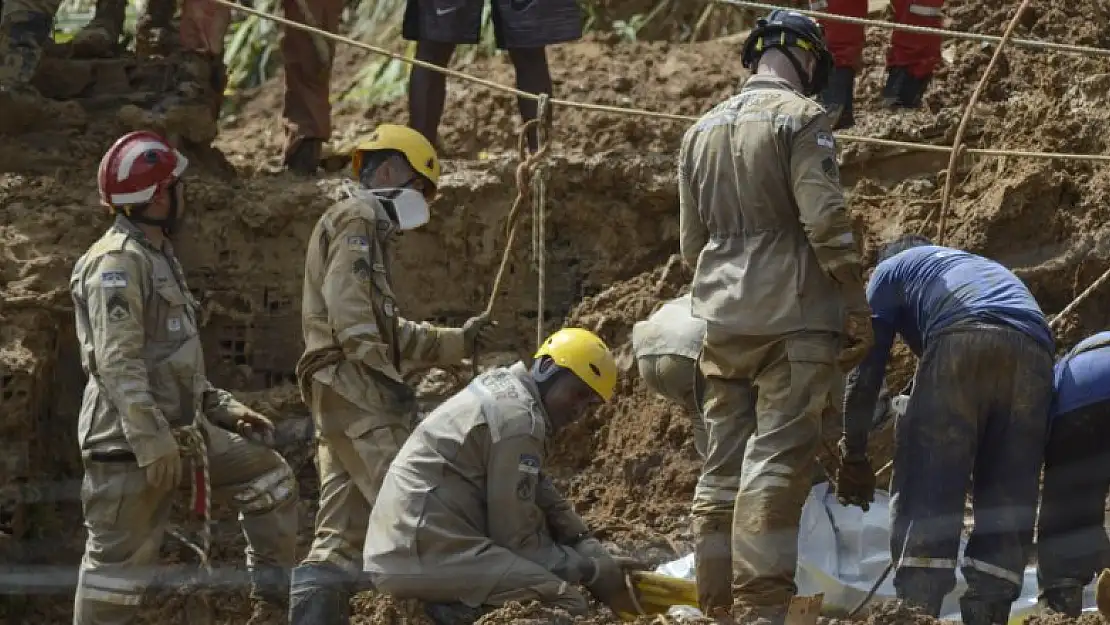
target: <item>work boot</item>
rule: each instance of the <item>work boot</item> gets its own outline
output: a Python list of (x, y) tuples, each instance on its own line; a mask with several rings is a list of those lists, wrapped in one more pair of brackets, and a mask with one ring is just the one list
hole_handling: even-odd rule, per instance
[(246, 625), (275, 625), (286, 623), (288, 618), (289, 582), (289, 577), (285, 569), (278, 567), (270, 567), (258, 566), (250, 571), (251, 581), (251, 592), (252, 614)]
[(1044, 590), (1041, 594), (1040, 601), (1044, 606), (1053, 611), (1074, 618), (1078, 618), (1082, 612), (1083, 604), (1083, 587), (1078, 585), (1069, 585), (1069, 586), (1050, 588)]
[(426, 603), (424, 612), (437, 625), (471, 625), (485, 614), (485, 610), (481, 608), (474, 608), (458, 602), (450, 603)]
[(1011, 607), (1011, 601), (986, 601), (979, 599), (968, 599), (961, 597), (960, 602), (961, 618), (964, 625), (1006, 625), (1009, 619)]
[(312, 563), (299, 565), (293, 569), (290, 588), (288, 617), (290, 625), (347, 625), (350, 621), (349, 598), (350, 600), (349, 581), (344, 572), (333, 566)]
[(291, 171), (303, 175), (310, 176), (315, 174), (319, 165), (322, 152), (323, 140), (318, 138), (303, 138), (295, 142), (294, 146), (287, 152), (284, 158), (284, 165)]
[(931, 79), (931, 75), (920, 78), (913, 76), (907, 67), (896, 66), (887, 68), (887, 79), (882, 91), (883, 105), (889, 108), (920, 108), (923, 96)]
[(171, 21), (176, 9), (176, 0), (148, 0), (145, 12), (139, 16), (136, 26), (136, 56), (142, 59), (147, 59), (168, 56), (171, 52), (171, 45), (175, 34), (171, 28)]
[(831, 74), (827, 85), (820, 95), (820, 101), (828, 112), (834, 130), (849, 128), (854, 125), (853, 105), (855, 70), (850, 67), (836, 67)]
[(85, 25), (71, 40), (71, 48), (75, 58), (107, 58), (113, 56), (117, 49), (120, 36), (123, 28), (127, 4), (127, 0), (98, 0), (92, 21)]

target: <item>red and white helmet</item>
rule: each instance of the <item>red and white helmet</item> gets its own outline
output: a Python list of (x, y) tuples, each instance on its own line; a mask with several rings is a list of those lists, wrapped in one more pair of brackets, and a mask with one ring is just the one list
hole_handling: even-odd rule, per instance
[(128, 206), (148, 203), (161, 191), (173, 184), (182, 175), (189, 161), (160, 136), (150, 131), (135, 131), (122, 136), (110, 147), (101, 160), (98, 172), (98, 184), (101, 200), (107, 207)]

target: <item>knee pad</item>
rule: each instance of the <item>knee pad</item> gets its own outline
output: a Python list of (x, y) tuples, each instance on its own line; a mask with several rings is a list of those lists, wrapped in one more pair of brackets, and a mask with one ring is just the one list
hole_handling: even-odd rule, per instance
[(300, 493), (296, 478), (288, 464), (283, 458), (281, 463), (270, 470), (263, 473), (252, 481), (245, 489), (235, 494), (233, 498), (239, 509), (245, 515), (259, 515), (268, 513), (291, 501), (295, 501)]

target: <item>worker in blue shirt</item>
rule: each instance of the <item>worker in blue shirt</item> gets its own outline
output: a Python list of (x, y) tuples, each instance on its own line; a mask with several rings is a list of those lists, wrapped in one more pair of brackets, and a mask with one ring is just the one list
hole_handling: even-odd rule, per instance
[(895, 335), (899, 335), (920, 360), (906, 412), (896, 425), (891, 508), (891, 552), (895, 562), (894, 585), (899, 598), (936, 618), (944, 598), (954, 587), (966, 492), (972, 484), (974, 527), (960, 565), (969, 588), (959, 601), (964, 625), (1006, 625), (1012, 601), (1019, 597), (1027, 554), (1031, 548), (1047, 422), (1052, 393), (1054, 339), (1038, 303), (1019, 278), (997, 262), (961, 250), (932, 245), (926, 238), (909, 234), (885, 247), (866, 287), (876, 343), (864, 360), (848, 378), (837, 495), (844, 504), (864, 505), (873, 500), (874, 480), (866, 449), (868, 428)]
[(1082, 590), (1100, 569), (1110, 564), (1110, 544), (1104, 526), (1104, 506), (1110, 487), (1110, 332), (1101, 332), (1082, 341), (1057, 363), (1054, 378), (1056, 393), (1050, 414), (1049, 437), (1044, 456), (1044, 475), (1037, 544), (1038, 576), (1041, 604), (1055, 611), (1076, 618), (1082, 610)]

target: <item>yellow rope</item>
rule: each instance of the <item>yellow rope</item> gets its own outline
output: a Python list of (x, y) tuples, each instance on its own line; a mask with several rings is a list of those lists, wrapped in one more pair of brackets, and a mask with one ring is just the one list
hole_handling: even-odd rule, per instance
[[(746, 0), (714, 0), (714, 2), (740, 7), (763, 9), (768, 11), (776, 9), (786, 9), (820, 19), (909, 32), (942, 36), (948, 38), (969, 40), (996, 44), (1000, 44), (1004, 37), (929, 27), (895, 23), (887, 21), (875, 20), (802, 9)], [(1040, 50), (1051, 50), (1068, 53), (1105, 57), (1110, 57), (1110, 49), (1037, 40), (1014, 38), (1009, 40), (1009, 45)]]
[[(539, 101), (540, 96), (522, 90), (412, 58), (375, 46), (249, 7), (242, 6), (228, 0), (208, 0), (214, 3), (289, 27), (307, 32), (374, 53), (522, 98)], [(552, 98), (548, 98), (551, 104), (592, 111), (685, 122), (696, 122), (700, 117)], [(965, 153), (985, 156), (1106, 162), (1110, 162), (1110, 155), (1062, 153), (1003, 149), (986, 149), (972, 148), (964, 149)], [(837, 138), (842, 141), (901, 148), (911, 150), (951, 153), (952, 147), (919, 142), (914, 142), (856, 136), (848, 134), (837, 134)], [(759, 3), (746, 3), (760, 6), (775, 7)]]

